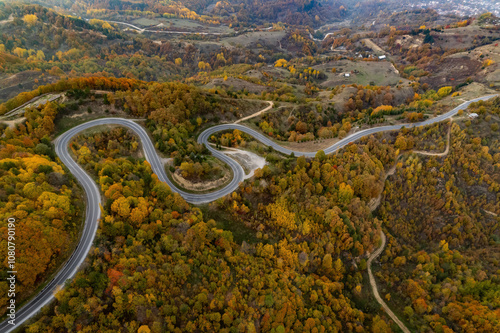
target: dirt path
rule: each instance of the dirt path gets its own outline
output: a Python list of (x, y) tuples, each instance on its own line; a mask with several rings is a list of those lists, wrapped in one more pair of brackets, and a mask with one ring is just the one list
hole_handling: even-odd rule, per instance
[(370, 284), (372, 288), (373, 293), (378, 303), (382, 306), (384, 310), (391, 318), (400, 328), (404, 333), (410, 333), (409, 329), (400, 320), (391, 310), (380, 296), (378, 290), (371, 268), (372, 261), (378, 257), (382, 252), (386, 244), (386, 238), (385, 234), (381, 231), (381, 239), (382, 243), (380, 247), (371, 255), (367, 262), (367, 266), (369, 277)]
[(265, 112), (266, 112), (272, 108), (274, 104), (272, 101), (267, 101), (268, 104), (269, 102), (269, 106), (253, 114), (246, 117), (240, 119), (234, 122), (236, 124), (243, 121), (250, 119), (259, 115)]
[[(380, 205), (382, 197), (383, 191), (383, 189), (380, 194), (376, 197), (371, 199), (369, 203), (368, 204), (369, 207), (372, 212)], [(396, 161), (392, 167), (386, 172), (383, 182), (385, 184), (386, 179), (390, 176), (394, 174), (396, 169), (397, 163), (399, 156), (396, 159)]]
[(485, 212), (493, 216), (497, 217), (499, 215), (495, 213), (488, 210), (484, 210)]
[(420, 151), (416, 150), (412, 152), (414, 153), (427, 156), (446, 156), (449, 152), (450, 144), (451, 132), (452, 122), (451, 120), (450, 125), (448, 130), (447, 139), (447, 145), (445, 151), (441, 153), (433, 153), (424, 151)]
[[(391, 318), (400, 328), (404, 333), (410, 333), (409, 329), (408, 329), (392, 311), (381, 297), (380, 297), (375, 279), (372, 272), (371, 267), (372, 261), (376, 259), (382, 252), (385, 247), (386, 243), (386, 237), (382, 230), (380, 233), (382, 243), (379, 248), (375, 252), (371, 254), (367, 262), (367, 268), (369, 276), (369, 280), (372, 291), (377, 302), (381, 305), (384, 310)], [(380, 194), (380, 195), (370, 201), (368, 205), (371, 211), (373, 211), (380, 205), (382, 197), (383, 189)], [(389, 175), (394, 175), (397, 165), (398, 156), (394, 164), (386, 173), (384, 179), (384, 184)]]
[[(375, 252), (371, 254), (367, 262), (367, 268), (369, 276), (369, 280), (372, 291), (377, 302), (381, 305), (384, 310), (390, 317), (400, 328), (404, 333), (410, 333), (409, 329), (405, 326), (403, 322), (395, 315), (385, 302), (380, 296), (376, 282), (372, 272), (371, 267), (372, 261), (376, 259), (382, 252), (385, 247), (386, 243), (386, 237), (383, 231), (380, 231), (381, 240), (382, 242), (379, 248)], [(380, 195), (370, 201), (369, 206), (371, 211), (373, 211), (380, 205), (383, 192), (383, 189), (380, 194)], [(388, 176), (393, 175), (395, 172), (399, 155), (394, 164), (386, 173), (384, 179), (384, 183)]]
[[(386, 244), (386, 237), (382, 230), (381, 233), (381, 237), (382, 243), (380, 247), (369, 257), (367, 264), (367, 268), (369, 276), (369, 279), (373, 294), (378, 303), (382, 306), (384, 310), (399, 327), (402, 331), (406, 333), (410, 333), (409, 329), (405, 326), (403, 322), (395, 315), (382, 298), (381, 298), (379, 294), (377, 285), (371, 269), (371, 265), (372, 261), (376, 259), (382, 252)], [(449, 153), (452, 123), (450, 123), (447, 136), (447, 145), (445, 151), (441, 153), (433, 153), (422, 151), (412, 151), (415, 153), (427, 156), (444, 156)], [(371, 201), (367, 204), (372, 212), (380, 205), (382, 197), (383, 189), (378, 197), (371, 199)], [(392, 167), (386, 172), (383, 182), (385, 183), (386, 179), (390, 176), (394, 174), (397, 166), (397, 162), (401, 154), (397, 156), (396, 161)]]
[(9, 18), (8, 16), (8, 19), (0, 21), (0, 24), (4, 24), (10, 22), (12, 22), (14, 19), (13, 14), (10, 14)]
[[(451, 131), (452, 124), (450, 124), (447, 135), (447, 145), (445, 151), (441, 153), (435, 153), (423, 151), (416, 150), (412, 151), (414, 153), (427, 156), (446, 156), (449, 152), (450, 145)], [(368, 205), (371, 211), (374, 211), (378, 207), (381, 202), (383, 191), (383, 189), (379, 196), (371, 199)], [(397, 165), (397, 161), (403, 152), (396, 157), (396, 161), (392, 167), (387, 171), (383, 180), (384, 184), (387, 178), (395, 173), (395, 170)]]

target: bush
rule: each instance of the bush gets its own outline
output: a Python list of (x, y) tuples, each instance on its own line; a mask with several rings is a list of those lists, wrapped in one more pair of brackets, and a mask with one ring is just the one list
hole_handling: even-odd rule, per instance
[(443, 87), (439, 89), (437, 93), (440, 98), (443, 98), (447, 96), (452, 92), (453, 88), (450, 86), (446, 86), (448, 87)]

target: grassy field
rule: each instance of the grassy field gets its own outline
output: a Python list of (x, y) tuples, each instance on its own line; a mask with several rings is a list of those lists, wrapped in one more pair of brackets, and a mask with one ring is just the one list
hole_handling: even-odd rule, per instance
[[(374, 62), (360, 61), (340, 60), (314, 66), (312, 68), (324, 72), (328, 78), (320, 84), (324, 87), (332, 87), (337, 85), (357, 83), (355, 84), (367, 85), (372, 83), (383, 86), (399, 84), (400, 80), (404, 83), (408, 82), (408, 80), (401, 78), (397, 71), (389, 61), (372, 61)], [(350, 77), (345, 77), (344, 73), (349, 73)], [(332, 73), (332, 68), (336, 68), (336, 72)]]
[(135, 25), (148, 26), (157, 25), (161, 22), (157, 21), (159, 20), (147, 18), (143, 17), (145, 18), (141, 18), (133, 20), (131, 23)]
[(440, 47), (454, 49), (452, 48), (461, 49), (465, 49), (474, 46), (474, 43), (477, 42), (478, 38), (498, 38), (498, 33), (493, 30), (484, 29), (476, 25), (469, 25), (469, 26), (457, 28), (450, 29), (446, 29), (441, 32), (433, 32), (432, 35), (434, 37), (435, 45)]
[(260, 48), (259, 45), (265, 46), (278, 47), (280, 41), (285, 37), (286, 33), (285, 31), (257, 31), (244, 34), (234, 37), (225, 38), (221, 40), (222, 44), (227, 47), (230, 46), (239, 46), (247, 48), (252, 46), (255, 47)]
[(153, 19), (144, 17), (133, 20), (133, 21), (129, 23), (143, 27), (148, 27), (153, 28), (150, 30), (161, 29), (170, 30), (168, 29), (183, 31), (201, 32), (220, 33), (228, 34), (234, 32), (233, 28), (223, 25), (213, 26), (196, 21), (186, 19), (176, 18), (159, 18)]
[(453, 97), (450, 95), (437, 102), (433, 109), (439, 114), (450, 110), (450, 109), (459, 105), (466, 101), (482, 96), (492, 94), (498, 94), (498, 92), (485, 86), (485, 85), (478, 83), (474, 82), (464, 87), (459, 90), (460, 95)]

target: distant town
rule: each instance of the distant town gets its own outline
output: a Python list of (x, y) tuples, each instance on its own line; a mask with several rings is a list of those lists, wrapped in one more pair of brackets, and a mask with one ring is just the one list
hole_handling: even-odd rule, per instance
[(472, 16), (486, 12), (490, 12), (498, 16), (500, 13), (500, 1), (496, 0), (431, 0), (433, 1), (424, 0), (409, 4), (410, 8), (431, 8), (436, 10), (440, 14), (455, 14), (461, 16)]

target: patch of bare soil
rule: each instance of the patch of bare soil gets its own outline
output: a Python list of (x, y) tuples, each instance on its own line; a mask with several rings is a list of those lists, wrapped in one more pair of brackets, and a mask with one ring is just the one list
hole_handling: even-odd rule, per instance
[(440, 62), (434, 62), (425, 69), (433, 74), (421, 78), (421, 82), (429, 84), (431, 87), (436, 89), (445, 85), (456, 85), (465, 82), (468, 78), (473, 76), (481, 69), (482, 63), (464, 56), (465, 57), (455, 58), (448, 57)]
[(176, 172), (171, 174), (175, 182), (185, 189), (193, 191), (205, 191), (214, 189), (219, 187), (223, 185), (230, 180), (231, 176), (230, 172), (226, 172), (223, 177), (213, 181), (207, 181), (193, 182), (182, 177), (179, 170), (176, 170)]
[(16, 124), (21, 123), (26, 119), (25, 117), (22, 117), (11, 120), (0, 120), (0, 123), (6, 124), (9, 128), (15, 128)]
[(406, 48), (413, 48), (421, 46), (423, 42), (423, 38), (420, 36), (403, 35), (396, 39), (395, 43), (396, 45), (398, 44)]
[(163, 165), (168, 166), (172, 165), (173, 158), (166, 158), (162, 157), (159, 155), (161, 162), (162, 160)]
[(477, 61), (483, 64), (487, 64), (487, 66), (482, 66), (481, 70), (477, 72), (473, 78), (474, 81), (482, 82), (488, 85), (492, 85), (500, 88), (500, 43), (491, 43), (493, 44), (486, 45), (479, 47), (467, 52), (458, 53), (450, 56), (450, 58), (461, 57), (465, 56)]
[(243, 178), (246, 179), (253, 177), (255, 170), (262, 168), (267, 164), (265, 158), (262, 157), (254, 153), (247, 151), (238, 149), (230, 148), (225, 148), (228, 150), (223, 152), (241, 164), (247, 174)]
[(243, 74), (246, 76), (255, 78), (260, 79), (262, 79), (264, 77), (262, 73), (260, 71), (254, 69), (250, 70)]

